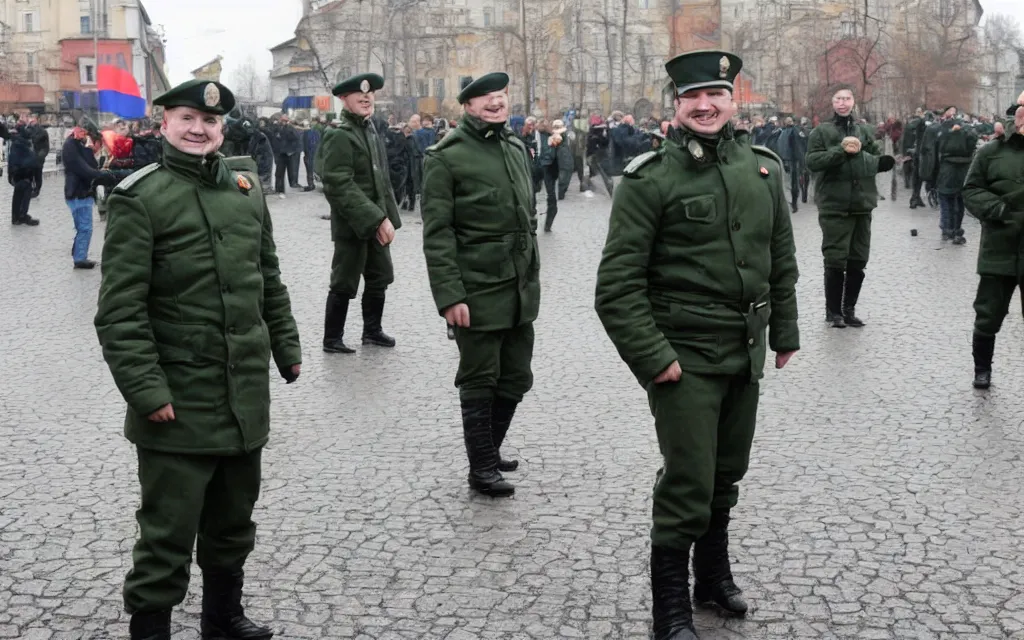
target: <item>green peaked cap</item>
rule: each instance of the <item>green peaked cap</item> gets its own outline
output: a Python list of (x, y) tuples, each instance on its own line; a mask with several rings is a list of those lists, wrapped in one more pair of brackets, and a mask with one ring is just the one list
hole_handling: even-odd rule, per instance
[(725, 88), (733, 91), (733, 83), (743, 66), (742, 60), (734, 54), (718, 50), (701, 50), (682, 54), (668, 61), (664, 66), (675, 86), (676, 96), (682, 95), (690, 90), (706, 88)]
[(381, 90), (384, 86), (385, 81), (383, 77), (374, 73), (363, 73), (350, 77), (339, 83), (333, 88), (332, 93), (339, 97), (354, 93), (366, 93), (375, 92)]
[(218, 115), (223, 115), (230, 112), (234, 107), (236, 103), (233, 93), (225, 86), (218, 82), (205, 80), (193, 79), (178, 85), (153, 100), (153, 104), (165, 108), (184, 107), (191, 107), (203, 112)]
[(508, 85), (510, 80), (509, 76), (505, 73), (501, 72), (495, 72), (484, 75), (475, 80), (471, 80), (463, 86), (458, 97), (459, 104), (464, 104), (474, 98), (505, 89)]

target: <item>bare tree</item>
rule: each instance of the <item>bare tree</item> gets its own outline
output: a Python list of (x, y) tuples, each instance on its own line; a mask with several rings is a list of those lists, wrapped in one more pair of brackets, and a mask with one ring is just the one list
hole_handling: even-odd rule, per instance
[(232, 84), (240, 97), (244, 97), (254, 101), (261, 101), (266, 100), (269, 94), (269, 84), (267, 74), (260, 71), (254, 56), (250, 55), (232, 74)]

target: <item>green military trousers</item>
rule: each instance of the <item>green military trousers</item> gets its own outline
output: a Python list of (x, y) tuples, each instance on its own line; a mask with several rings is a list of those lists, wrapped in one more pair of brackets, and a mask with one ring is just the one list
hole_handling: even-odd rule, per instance
[(663, 461), (653, 492), (653, 525), (651, 534), (652, 544), (673, 548), (682, 548), (694, 542), (706, 532), (712, 509), (732, 508), (738, 503), (738, 484), (748, 469), (751, 445), (754, 436), (759, 398), (759, 385), (747, 376), (705, 375), (684, 371), (679, 382), (648, 385), (648, 395)]
[(186, 596), (194, 544), (197, 550), (197, 562), (202, 569), (240, 569), (254, 547), (256, 527), (251, 518), (259, 493), (261, 477), (261, 450), (238, 456), (190, 455), (159, 452), (137, 447), (139, 477), (141, 488), (141, 506), (136, 513), (141, 535), (133, 550), (133, 567), (126, 579), (123, 592), (125, 610), (130, 613), (171, 609)]
[(870, 249), (872, 216), (871, 212), (861, 213), (844, 213), (823, 211), (819, 213), (819, 225), (822, 231), (822, 251), (825, 267), (846, 270), (848, 262), (854, 263), (861, 270), (868, 262)]
[(497, 396), (519, 403), (532, 387), (533, 376), (531, 367), (534, 343), (534, 330), (532, 322), (509, 329), (494, 331), (479, 331), (457, 328), (455, 333), (460, 355), (460, 360), (455, 382), (460, 391), (460, 398), (464, 400), (491, 398)]
[(394, 271), (389, 247), (380, 245), (375, 237), (369, 240), (347, 239), (334, 241), (335, 248), (332, 263), (330, 283), (330, 290), (338, 295), (351, 299), (356, 297), (361, 276), (365, 281), (364, 294), (383, 296), (387, 288), (394, 280)]
[[(980, 279), (974, 304), (976, 315), (974, 334), (994, 338), (999, 331), (1005, 318), (1009, 311), (1009, 306), (1016, 288), (1021, 285), (1024, 292), (1024, 282), (1013, 276), (1005, 276), (983, 275)], [(1024, 297), (1021, 304), (1024, 306)]]

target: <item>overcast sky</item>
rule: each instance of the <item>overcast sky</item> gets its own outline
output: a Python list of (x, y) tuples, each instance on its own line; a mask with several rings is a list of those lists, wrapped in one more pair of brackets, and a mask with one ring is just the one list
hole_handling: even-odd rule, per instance
[(189, 72), (219, 55), (224, 57), (222, 80), (231, 87), (233, 73), (251, 54), (256, 59), (257, 68), (269, 72), (271, 65), (269, 48), (292, 37), (301, 13), (301, 0), (142, 0), (154, 25), (163, 25), (167, 39), (167, 59), (170, 81), (175, 84), (191, 79)]
[[(176, 84), (190, 78), (189, 72), (218, 55), (223, 56), (224, 72), (221, 79), (230, 86), (233, 81), (233, 71), (243, 64), (250, 55), (256, 59), (258, 69), (269, 71), (272, 63), (268, 48), (292, 37), (301, 12), (301, 0), (143, 0), (154, 24), (163, 25), (168, 40), (167, 51), (171, 82)], [(1012, 15), (1024, 26), (1024, 0), (981, 0), (986, 13), (1004, 13)]]

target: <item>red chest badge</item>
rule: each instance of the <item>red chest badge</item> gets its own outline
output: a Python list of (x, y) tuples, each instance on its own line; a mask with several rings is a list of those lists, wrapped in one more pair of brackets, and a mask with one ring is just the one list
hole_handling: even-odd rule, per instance
[(768, 178), (769, 176), (769, 171), (766, 167), (762, 166), (760, 166), (759, 171), (762, 177), (764, 178)]

